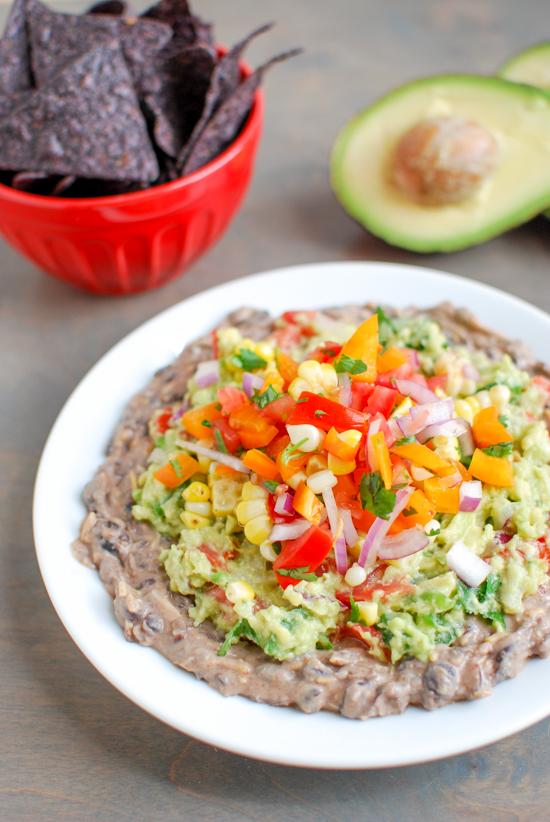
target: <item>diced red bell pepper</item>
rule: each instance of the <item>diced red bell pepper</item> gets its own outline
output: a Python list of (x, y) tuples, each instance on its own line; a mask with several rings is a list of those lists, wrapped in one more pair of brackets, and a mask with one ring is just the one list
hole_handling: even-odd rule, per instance
[(172, 417), (173, 411), (170, 407), (162, 413), (157, 417), (156, 422), (156, 426), (158, 431), (161, 435), (165, 433), (170, 426), (170, 422)]
[(212, 421), (212, 428), (219, 431), (226, 446), (229, 452), (234, 453), (237, 451), (241, 444), (240, 438), (236, 431), (233, 430), (226, 419), (222, 418)]
[[(313, 524), (302, 536), (297, 539), (287, 541), (273, 564), (273, 568), (275, 572), (280, 569), (306, 568), (306, 573), (314, 572), (326, 558), (332, 547), (332, 538), (329, 532)], [(300, 580), (277, 574), (279, 584), (284, 588), (292, 584), (297, 584)]]
[[(353, 428), (362, 430), (365, 423), (365, 415), (360, 412), (308, 391), (303, 391), (298, 401), (295, 408), (289, 417), (287, 422), (292, 425), (303, 424), (311, 424), (327, 432), (333, 427), (341, 431)], [(318, 415), (314, 412), (323, 412)]]
[(307, 355), (307, 359), (311, 359), (316, 360), (321, 363), (331, 363), (340, 353), (342, 349), (342, 345), (336, 342), (326, 341), (312, 351)]
[(373, 415), (380, 413), (387, 419), (391, 413), (399, 395), (397, 389), (376, 385), (372, 393), (368, 399), (366, 407), (369, 413)]

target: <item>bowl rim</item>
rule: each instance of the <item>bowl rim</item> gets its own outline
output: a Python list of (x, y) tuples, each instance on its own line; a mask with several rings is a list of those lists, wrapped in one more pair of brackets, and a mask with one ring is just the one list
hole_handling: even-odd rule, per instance
[[(68, 208), (81, 210), (95, 206), (136, 204), (153, 197), (177, 192), (188, 188), (214, 174), (221, 168), (230, 162), (241, 152), (243, 147), (262, 120), (264, 108), (264, 98), (262, 89), (258, 88), (255, 93), (253, 103), (248, 115), (237, 137), (219, 154), (209, 162), (192, 173), (172, 181), (151, 186), (140, 191), (91, 197), (74, 198), (66, 198), (17, 190), (0, 182), (0, 201), (9, 201), (16, 204), (50, 208), (54, 210)], [(253, 73), (252, 67), (244, 61), (239, 61), (241, 75), (246, 78)], [(223, 46), (217, 46), (218, 53), (223, 54), (228, 50)]]

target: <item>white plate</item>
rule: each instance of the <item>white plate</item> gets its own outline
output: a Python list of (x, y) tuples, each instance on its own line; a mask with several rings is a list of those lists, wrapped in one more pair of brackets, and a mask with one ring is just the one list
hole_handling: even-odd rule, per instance
[(480, 319), (499, 331), (523, 339), (541, 359), (549, 360), (550, 317), (528, 304), (485, 285), (429, 269), (390, 264), (345, 262), (287, 268), (241, 279), (204, 292), (163, 312), (126, 337), (97, 363), (73, 392), (55, 423), (45, 447), (36, 481), (34, 507), (34, 533), (40, 568), (52, 602), (71, 637), (96, 668), (127, 697), (169, 725), (203, 741), (248, 756), (290, 765), (326, 768), (378, 768), (422, 762), (463, 752), (495, 741), (529, 726), (550, 713), (550, 661), (532, 660), (516, 679), (499, 684), (491, 697), (476, 702), (460, 703), (432, 712), (409, 708), (403, 715), (360, 722), (325, 713), (306, 715), (294, 710), (257, 704), (240, 697), (226, 698), (173, 665), (155, 651), (126, 641), (113, 615), (111, 601), (95, 572), (82, 566), (73, 557), (69, 549), (85, 513), (81, 498), (82, 487), (101, 462), (108, 440), (130, 396), (143, 387), (157, 368), (170, 362), (186, 343), (209, 329), (230, 310), (245, 305), (268, 307), (274, 314), (290, 308), (306, 308), (369, 301), (428, 306), (445, 299), (474, 309)]

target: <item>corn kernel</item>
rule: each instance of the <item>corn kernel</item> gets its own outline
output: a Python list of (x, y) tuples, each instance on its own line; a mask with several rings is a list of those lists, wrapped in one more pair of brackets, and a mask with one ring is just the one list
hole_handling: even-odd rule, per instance
[(277, 553), (275, 551), (271, 542), (265, 540), (260, 546), (260, 553), (265, 560), (269, 562), (274, 562), (277, 557)]
[(351, 473), (355, 470), (356, 466), (355, 460), (342, 460), (330, 454), (328, 456), (328, 469), (333, 472), (337, 477)]
[(295, 491), (301, 482), (305, 482), (307, 479), (307, 474), (303, 471), (298, 471), (287, 480), (287, 484)]
[(356, 563), (354, 563), (347, 571), (344, 578), (346, 583), (352, 588), (362, 584), (366, 580), (367, 574), (364, 568)]
[(209, 486), (205, 483), (194, 480), (182, 493), (182, 497), (187, 501), (196, 503), (209, 501), (211, 496)]
[(317, 393), (331, 393), (338, 387), (338, 378), (334, 367), (328, 363), (320, 363), (315, 360), (306, 360), (299, 365), (297, 377), (291, 383), (288, 390), (293, 398), (297, 399), (303, 391), (307, 390)]
[(268, 493), (264, 487), (248, 481), (243, 484), (241, 495), (242, 500), (267, 499)]
[(357, 603), (359, 611), (360, 617), (367, 626), (371, 626), (378, 622), (378, 604), (373, 601), (365, 601)]
[(199, 465), (201, 472), (206, 474), (209, 470), (211, 462), (211, 459), (203, 455), (196, 455), (195, 457)]
[(324, 436), (322, 431), (314, 425), (308, 424), (300, 424), (298, 425), (287, 425), (286, 428), (292, 444), (297, 447), (299, 451), (306, 453), (316, 451), (320, 446)]
[(233, 603), (249, 601), (253, 600), (255, 598), (255, 594), (254, 590), (250, 584), (244, 580), (240, 580), (236, 581), (233, 581), (228, 584), (225, 590), (226, 595), (228, 600)]
[(236, 513), (238, 521), (241, 525), (245, 525), (249, 521), (266, 513), (266, 505), (264, 499), (255, 499), (251, 500), (244, 500), (239, 503), (236, 508)]
[(496, 385), (489, 390), (489, 394), (491, 402), (499, 408), (507, 404), (510, 400), (511, 396), (511, 392), (507, 385)]
[(399, 417), (406, 415), (412, 407), (413, 403), (411, 397), (406, 397), (396, 408), (391, 415), (392, 418)]
[(190, 529), (197, 529), (205, 527), (210, 525), (210, 520), (206, 517), (189, 511), (185, 511), (180, 514), (180, 517), (185, 526)]
[(266, 360), (272, 360), (274, 357), (274, 351), (272, 346), (268, 343), (264, 342), (260, 342), (255, 345), (255, 353)]
[(272, 386), (275, 391), (282, 393), (284, 389), (284, 380), (277, 369), (273, 368), (268, 368), (264, 374), (264, 381), (263, 385), (262, 390), (267, 390), (269, 386)]
[(244, 533), (247, 540), (252, 543), (259, 546), (268, 539), (272, 529), (272, 524), (270, 519), (265, 513), (264, 515), (255, 517), (247, 522), (244, 527)]
[(212, 507), (210, 502), (187, 502), (185, 506), (185, 510), (206, 517), (210, 517), (212, 513)]
[(432, 441), (436, 455), (442, 459), (447, 460), (459, 460), (461, 455), (459, 446), (458, 437), (435, 436)]
[(230, 478), (215, 479), (211, 484), (212, 506), (212, 511), (215, 516), (222, 516), (233, 513), (240, 499), (242, 486), (241, 483)]
[(477, 393), (476, 397), (479, 404), (481, 408), (489, 407), (491, 404), (491, 399), (488, 391), (484, 390)]

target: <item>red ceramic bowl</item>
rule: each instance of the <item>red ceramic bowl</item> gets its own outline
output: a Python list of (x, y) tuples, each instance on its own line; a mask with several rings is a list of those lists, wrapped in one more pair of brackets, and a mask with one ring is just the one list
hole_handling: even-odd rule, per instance
[[(73, 200), (25, 193), (0, 184), (0, 232), (11, 245), (48, 274), (97, 294), (128, 294), (158, 287), (179, 275), (219, 239), (236, 213), (250, 182), (262, 128), (263, 98), (259, 90), (249, 116), (236, 140), (221, 154), (205, 166), (184, 178), (135, 193)], [(243, 74), (250, 74), (250, 69), (243, 64)]]

